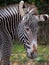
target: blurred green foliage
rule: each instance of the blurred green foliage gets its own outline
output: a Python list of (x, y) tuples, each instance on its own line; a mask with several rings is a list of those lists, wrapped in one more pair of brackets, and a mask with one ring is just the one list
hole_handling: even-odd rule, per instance
[(39, 26), (40, 26), (38, 34), (38, 43), (41, 44), (48, 45), (49, 43), (49, 21), (45, 21), (43, 22), (39, 22)]
[[(24, 0), (25, 2), (32, 3), (34, 2), (37, 7), (38, 7), (39, 11), (39, 13), (45, 13), (49, 14), (49, 0)], [(22, 0), (0, 0), (0, 6), (5, 6), (11, 4), (18, 3)]]
[[(24, 49), (24, 45), (19, 43), (22, 43), (17, 41), (16, 41), (13, 43), (12, 54), (10, 60), (12, 61), (16, 60), (14, 61), (19, 60), (21, 62), (26, 62), (30, 60), (27, 56), (26, 50)], [(36, 60), (34, 61), (39, 62), (49, 61), (49, 46), (47, 45), (38, 45), (38, 54), (37, 58), (36, 58), (32, 61)], [(26, 63), (26, 65), (27, 65), (27, 64)], [(30, 63), (30, 65), (31, 65), (31, 64)]]

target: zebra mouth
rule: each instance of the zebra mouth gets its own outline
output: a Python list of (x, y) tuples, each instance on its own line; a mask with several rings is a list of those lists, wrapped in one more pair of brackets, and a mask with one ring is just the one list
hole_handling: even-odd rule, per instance
[(37, 57), (37, 53), (31, 53), (29, 54), (27, 53), (28, 58), (33, 59)]

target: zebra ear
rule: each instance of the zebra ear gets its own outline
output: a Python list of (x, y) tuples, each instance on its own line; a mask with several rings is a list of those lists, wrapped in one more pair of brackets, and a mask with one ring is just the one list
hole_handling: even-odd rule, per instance
[(24, 1), (20, 1), (19, 6), (20, 15), (23, 17), (24, 15), (25, 14), (23, 9)]
[(40, 14), (42, 15), (34, 15), (38, 22), (42, 21), (46, 21), (49, 20), (49, 15), (45, 14)]
[(43, 14), (43, 17), (45, 21), (49, 20), (49, 15), (47, 14)]

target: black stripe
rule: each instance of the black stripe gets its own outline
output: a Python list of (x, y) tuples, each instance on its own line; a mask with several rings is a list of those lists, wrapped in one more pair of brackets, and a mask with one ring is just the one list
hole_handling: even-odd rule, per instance
[(24, 37), (23, 34), (20, 38), (21, 42), (24, 38)]
[(29, 44), (30, 46), (30, 42), (26, 36), (24, 34), (25, 39), (28, 45)]
[(30, 47), (26, 45), (26, 42), (24, 45), (26, 49), (29, 48), (30, 50)]
[(14, 38), (14, 25), (15, 17), (15, 13), (13, 12), (15, 12), (13, 8), (10, 7), (10, 9), (13, 14), (13, 16), (12, 20), (13, 18), (11, 28), (13, 32), (13, 40)]
[(9, 33), (7, 27), (7, 23), (6, 25), (7, 20), (5, 12), (3, 13), (2, 14), (3, 11), (2, 9), (1, 16), (3, 16), (3, 27), (6, 31), (7, 32)]
[(6, 16), (7, 20), (6, 22), (8, 31), (10, 32), (10, 28), (9, 23), (10, 20), (9, 13), (6, 8), (5, 10), (5, 14), (7, 17)]
[(10, 33), (12, 37), (12, 39), (14, 39), (12, 27), (13, 19), (13, 14), (11, 10), (9, 9), (11, 8), (6, 8), (8, 11), (10, 15), (10, 19), (9, 24), (11, 33), (10, 31)]
[[(20, 21), (21, 21), (21, 16), (19, 12), (19, 9), (17, 5), (14, 5), (14, 6), (9, 6), (9, 7), (7, 7), (0, 10), (0, 14), (1, 14), (0, 21), (2, 20), (3, 23), (3, 28), (5, 28), (10, 34), (12, 36), (13, 39), (14, 37), (17, 34), (17, 27)], [(16, 32), (16, 33), (15, 32)], [(23, 37), (22, 37), (23, 38)], [(22, 40), (23, 40), (23, 39)]]

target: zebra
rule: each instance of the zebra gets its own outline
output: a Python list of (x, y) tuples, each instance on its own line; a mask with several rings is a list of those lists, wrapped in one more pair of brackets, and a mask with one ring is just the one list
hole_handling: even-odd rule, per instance
[[(10, 60), (9, 59), (10, 59), (10, 55), (11, 55), (11, 47), (12, 47), (12, 43), (15, 37), (17, 37), (17, 27), (18, 27), (19, 22), (21, 21), (22, 18), (22, 15), (20, 15), (20, 13), (19, 13), (19, 8), (20, 8), (21, 10), (23, 9), (21, 8), (23, 6), (24, 2), (23, 1), (20, 2), (20, 5), (18, 5), (16, 6), (16, 5), (8, 6), (2, 9), (0, 9), (0, 60), (1, 60), (1, 65), (9, 65), (10, 64)], [(19, 7), (20, 6), (20, 7)]]
[(34, 9), (32, 9), (29, 11), (27, 12), (29, 13), (24, 12), (23, 8), (22, 7), (24, 3), (24, 1), (21, 1), (18, 9), (18, 6), (12, 6), (6, 7), (0, 10), (0, 58), (1, 62), (0, 60), (1, 64), (2, 65), (10, 65), (10, 58), (12, 46), (13, 40), (14, 42), (14, 37), (18, 37), (19, 40), (23, 42), (27, 53), (27, 55), (29, 58), (33, 58), (37, 57), (37, 38), (38, 26), (37, 22), (39, 21), (39, 16), (33, 15), (34, 13)]
[(38, 22), (42, 21), (46, 21), (49, 20), (49, 16), (47, 14), (35, 15), (34, 16), (34, 12), (35, 14), (34, 9), (31, 9), (28, 14), (25, 15), (21, 21), (21, 23), (19, 23), (18, 28), (18, 36), (21, 42), (22, 41), (23, 42), (26, 49), (27, 55), (28, 57), (33, 59), (33, 58), (37, 57), (37, 36), (39, 28), (38, 23)]

